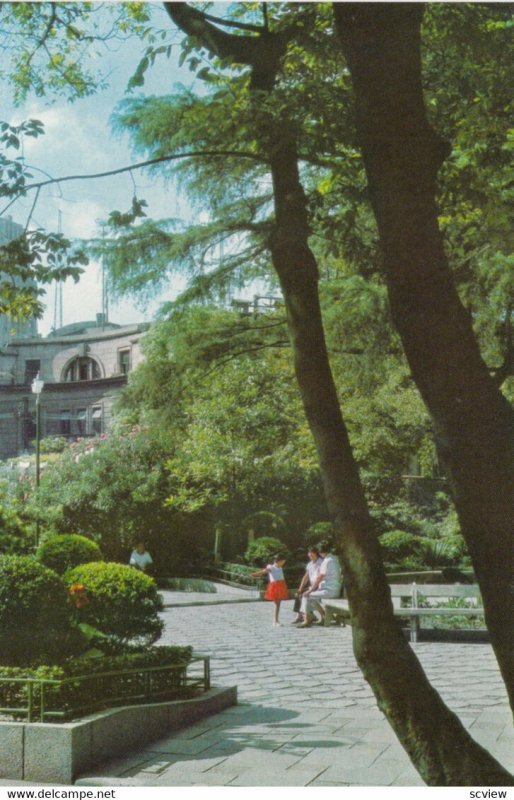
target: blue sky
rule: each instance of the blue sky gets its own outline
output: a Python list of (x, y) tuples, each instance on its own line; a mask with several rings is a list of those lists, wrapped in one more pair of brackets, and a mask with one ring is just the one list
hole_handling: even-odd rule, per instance
[[(19, 108), (9, 107), (9, 87), (3, 84), (3, 119), (15, 123), (27, 118), (36, 118), (44, 121), (46, 134), (38, 139), (26, 141), (25, 155), (28, 162), (55, 177), (79, 173), (95, 173), (126, 165), (134, 161), (126, 140), (111, 133), (110, 116), (118, 101), (124, 96), (128, 80), (137, 66), (146, 45), (137, 39), (117, 45), (98, 60), (102, 72), (109, 75), (109, 88), (73, 103), (61, 98), (51, 100), (31, 97)], [(98, 232), (97, 221), (106, 218), (112, 209), (127, 210), (135, 189), (129, 174), (92, 181), (76, 181), (49, 188), (42, 193), (34, 213), (34, 221), (47, 229), (57, 230), (59, 211), (62, 221), (62, 232), (68, 237), (90, 237)], [(63, 324), (93, 318), (101, 309), (100, 266), (92, 262), (77, 286), (69, 279), (63, 289)], [(140, 172), (134, 173), (138, 196), (147, 199), (149, 216), (190, 218), (192, 213), (185, 197), (177, 195), (172, 186), (165, 187), (160, 181)], [(187, 68), (178, 68), (179, 46), (173, 48), (169, 62), (163, 56), (147, 73), (145, 86), (138, 88), (137, 94), (164, 94), (172, 90), (175, 82), (191, 83), (193, 75)], [(114, 322), (125, 323), (150, 319), (158, 306), (159, 302), (139, 308), (126, 301), (110, 304), (110, 319)], [(44, 319), (38, 323), (40, 333), (46, 335), (52, 327), (54, 319), (54, 287), (47, 292), (47, 308)], [(15, 221), (24, 225), (32, 200), (28, 198), (9, 211)], [(160, 3), (152, 3), (156, 26), (171, 29), (171, 24)], [(182, 287), (175, 281), (162, 299), (169, 299)]]

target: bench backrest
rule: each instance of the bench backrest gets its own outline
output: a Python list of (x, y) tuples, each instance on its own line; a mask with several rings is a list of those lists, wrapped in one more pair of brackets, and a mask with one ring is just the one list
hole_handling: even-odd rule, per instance
[(391, 598), (402, 598), (411, 599), (412, 597), (414, 584), (410, 583), (405, 584), (390, 584), (389, 587), (391, 594)]
[(398, 598), (411, 601), (415, 608), (418, 604), (418, 597), (421, 596), (426, 599), (435, 598), (480, 598), (480, 590), (477, 584), (413, 584), (392, 584), (389, 586), (394, 603), (394, 598)]

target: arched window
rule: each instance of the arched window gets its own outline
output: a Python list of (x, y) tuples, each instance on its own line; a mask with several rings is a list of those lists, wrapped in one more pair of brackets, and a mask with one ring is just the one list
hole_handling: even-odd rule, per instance
[(101, 371), (97, 362), (93, 359), (89, 357), (78, 357), (68, 364), (64, 373), (64, 382), (71, 382), (93, 380), (101, 378)]

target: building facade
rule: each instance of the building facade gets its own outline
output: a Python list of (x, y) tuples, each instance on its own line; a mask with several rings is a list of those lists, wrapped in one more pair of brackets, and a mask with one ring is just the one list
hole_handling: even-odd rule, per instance
[(142, 358), (140, 341), (148, 328), (147, 324), (120, 326), (105, 322), (100, 314), (96, 321), (67, 325), (45, 338), (34, 336), (10, 339), (0, 350), (0, 459), (14, 457), (32, 449), (36, 434), (35, 421), (35, 396), (30, 388), (37, 374), (45, 382), (41, 397), (41, 438), (49, 436), (63, 436), (69, 439), (101, 435), (110, 429), (114, 397), (127, 382), (127, 374), (138, 365)]

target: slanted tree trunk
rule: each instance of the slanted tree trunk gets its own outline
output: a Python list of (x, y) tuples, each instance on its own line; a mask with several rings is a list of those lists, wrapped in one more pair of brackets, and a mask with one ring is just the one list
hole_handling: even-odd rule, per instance
[[(429, 682), (395, 619), (379, 546), (368, 511), (360, 479), (342, 416), (328, 359), (318, 294), (318, 274), (316, 262), (308, 244), (308, 222), (305, 198), (299, 177), (295, 130), (289, 121), (260, 110), (256, 97), (256, 133), (263, 153), (268, 156), (273, 184), (276, 221), (270, 243), (272, 258), (283, 291), (298, 383), (309, 425), (315, 441), (328, 506), (336, 527), (351, 610), (353, 643), (357, 661), (375, 694), (377, 701), (424, 780), (431, 785), (514, 785), (514, 778), (486, 751), (472, 739)], [(189, 18), (187, 4), (166, 3), (166, 7), (172, 19), (188, 34), (192, 34), (211, 51), (226, 58), (230, 56), (230, 35), (218, 38), (216, 29), (193, 8)], [(251, 56), (246, 60), (241, 54), (241, 36), (236, 36), (234, 63), (259, 63), (259, 90), (273, 91), (276, 64), (271, 64), (267, 75), (258, 56), (258, 37), (252, 37)]]
[(284, 294), (297, 378), (306, 414), (316, 445), (329, 510), (335, 523), (352, 617), (353, 646), (357, 660), (383, 711), (424, 780), (431, 785), (514, 785), (514, 778), (471, 738), (428, 681), (415, 655), (405, 640), (394, 616), (379, 546), (367, 508), (361, 483), (342, 416), (328, 360), (318, 294), (316, 263), (308, 245), (308, 224), (303, 193), (299, 178), (294, 138), (288, 138), (286, 121), (276, 126), (270, 158), (276, 213), (276, 227), (271, 243), (272, 258)]
[(393, 319), (400, 334), (411, 371), (433, 421), (439, 453), (445, 465), (462, 530), (470, 552), (484, 602), (486, 624), (514, 710), (514, 414), (482, 360), (472, 328), (472, 320), (458, 297), (437, 223), (436, 186), (437, 171), (449, 150), (428, 124), (423, 99), (421, 78), (420, 31), (424, 5), (407, 3), (385, 4), (335, 3), (334, 12), (338, 30), (354, 84), (358, 132), (368, 177), (370, 194), (379, 230)]

